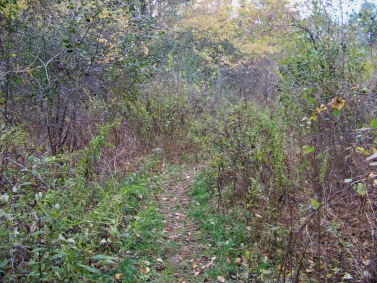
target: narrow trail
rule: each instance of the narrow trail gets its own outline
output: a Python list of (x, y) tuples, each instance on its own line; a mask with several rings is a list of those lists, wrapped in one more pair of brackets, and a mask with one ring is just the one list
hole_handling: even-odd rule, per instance
[(163, 216), (163, 221), (164, 227), (163, 231), (162, 244), (164, 247), (164, 256), (167, 264), (171, 270), (171, 276), (157, 282), (178, 282), (182, 283), (195, 282), (211, 282), (206, 279), (205, 270), (213, 264), (213, 259), (203, 256), (205, 248), (200, 242), (200, 230), (198, 226), (188, 214), (189, 208), (191, 201), (187, 194), (193, 181), (194, 175), (200, 166), (190, 170), (182, 172), (178, 178), (172, 178), (170, 181), (170, 186), (163, 190), (159, 197), (160, 207), (160, 212)]

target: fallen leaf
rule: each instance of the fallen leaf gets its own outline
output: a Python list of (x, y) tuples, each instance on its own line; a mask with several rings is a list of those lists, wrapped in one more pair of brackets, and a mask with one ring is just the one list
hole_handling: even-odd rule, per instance
[(319, 108), (316, 108), (316, 112), (319, 113), (323, 111), (326, 111), (327, 109), (327, 107), (323, 104), (321, 104)]
[(3, 194), (5, 195), (0, 195), (0, 201), (7, 203), (9, 200), (9, 195), (7, 194)]
[(360, 196), (364, 196), (366, 193), (366, 188), (364, 184), (362, 183), (357, 183), (355, 187), (356, 187), (357, 192)]
[(351, 276), (349, 273), (345, 273), (342, 279), (345, 280), (353, 280), (352, 274)]
[(142, 272), (142, 270), (141, 266), (137, 264), (133, 264), (133, 267), (137, 269), (141, 272)]
[(147, 266), (150, 266), (152, 264), (150, 262), (145, 260), (145, 261), (142, 262)]
[(37, 226), (37, 222), (36, 221), (32, 221), (34, 222), (30, 225), (30, 233), (34, 233), (35, 229), (36, 231)]
[(227, 264), (230, 265), (231, 263), (230, 259), (229, 258), (228, 256), (226, 259)]
[(218, 276), (217, 278), (218, 282), (223, 283), (225, 282), (225, 278), (222, 276)]
[(201, 273), (198, 271), (194, 273), (194, 276), (197, 276)]
[(209, 262), (201, 267), (201, 269), (209, 268), (212, 264), (213, 265), (214, 260), (215, 262), (216, 257), (212, 257), (210, 262)]
[(315, 120), (313, 121), (317, 120), (318, 117), (314, 115), (313, 115), (307, 120), (311, 121)]
[(116, 280), (117, 279), (118, 280), (122, 278), (122, 274), (118, 273), (115, 275)]
[(345, 100), (338, 97), (334, 98), (333, 98), (330, 103), (327, 104), (332, 107), (334, 109), (341, 110), (345, 105)]
[(377, 177), (377, 173), (370, 173), (369, 176), (370, 179), (376, 179)]
[(242, 259), (240, 258), (236, 258), (236, 260), (235, 261), (237, 265), (241, 265), (242, 261)]

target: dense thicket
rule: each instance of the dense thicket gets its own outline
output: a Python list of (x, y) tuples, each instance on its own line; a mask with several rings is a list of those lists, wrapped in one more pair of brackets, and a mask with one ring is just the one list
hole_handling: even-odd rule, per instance
[[(376, 59), (377, 7), (373, 2), (365, 2), (351, 14), (341, 1), (333, 5), (315, 1), (297, 9), (287, 1), (240, 1), (236, 6), (227, 1), (164, 1), (69, 0), (53, 1), (30, 0), (0, 0), (0, 241), (4, 247), (0, 252), (0, 276), (9, 282), (72, 280), (99, 280), (87, 259), (95, 253), (115, 252), (121, 242), (120, 232), (129, 218), (113, 220), (109, 209), (112, 205), (119, 211), (134, 215), (119, 203), (113, 205), (114, 180), (130, 171), (136, 159), (149, 154), (153, 148), (161, 148), (163, 158), (171, 162), (205, 160), (213, 170), (212, 188), (222, 214), (241, 206), (238, 221), (245, 221), (250, 227), (250, 239), (243, 247), (254, 282), (339, 282), (343, 280), (360, 280), (354, 282), (376, 282), (377, 272), (376, 157), (377, 130)], [(144, 173), (133, 181), (127, 180), (122, 187), (131, 202), (139, 188), (136, 180), (148, 179)], [(92, 217), (100, 223), (91, 235)], [(85, 276), (83, 270), (95, 277)]]

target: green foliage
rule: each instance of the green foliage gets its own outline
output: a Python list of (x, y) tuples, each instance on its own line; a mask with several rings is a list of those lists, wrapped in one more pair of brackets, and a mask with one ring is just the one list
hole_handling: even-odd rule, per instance
[(182, 18), (167, 34), (170, 50), (164, 75), (169, 78), (169, 82), (174, 82), (179, 89), (193, 93), (201, 92), (201, 96), (211, 96), (215, 103), (225, 97), (232, 101), (237, 100), (241, 97), (266, 99), (271, 91), (269, 83), (275, 80), (272, 56), (279, 52), (279, 47), (276, 36), (271, 36), (276, 32), (282, 33), (276, 28), (284, 22), (286, 6), (273, 0), (267, 1), (243, 2), (241, 7), (230, 6), (228, 1), (203, 1), (198, 4), (195, 0), (182, 9)]
[[(212, 280), (241, 278), (257, 282), (343, 281), (352, 277), (359, 282), (375, 275), (367, 262), (374, 262), (373, 237), (376, 231), (370, 218), (375, 203), (377, 126), (375, 88), (375, 5), (364, 2), (359, 13), (344, 21), (337, 18), (326, 3), (314, 1), (307, 15), (299, 16), (279, 0), (242, 2), (240, 7), (230, 7), (226, 1), (204, 1), (191, 3), (140, 1), (47, 1), (0, 1), (0, 240), (4, 247), (0, 252), (0, 277), (4, 282), (116, 282), (141, 282), (155, 279), (149, 272), (149, 259), (164, 252), (160, 244), (163, 219), (156, 206), (166, 159), (177, 161), (177, 156), (192, 160), (190, 153), (195, 152), (196, 161), (210, 165), (195, 181), (190, 194), (192, 198), (191, 214), (200, 225), (207, 258), (217, 258), (221, 264), (207, 272)], [(151, 152), (152, 148), (158, 149), (152, 158), (140, 161), (130, 160)], [(169, 267), (163, 273), (172, 277)]]
[(270, 186), (276, 186), (277, 191), (282, 188), (284, 182), (284, 168), (283, 164), (284, 154), (284, 150), (282, 142), (282, 137), (283, 126), (278, 119), (274, 119), (274, 114), (269, 114), (267, 111), (259, 109), (251, 103), (238, 103), (229, 107), (219, 114), (222, 118), (211, 122), (211, 134), (203, 137), (203, 142), (207, 145), (212, 157), (211, 165), (218, 171), (217, 184), (220, 194), (226, 185), (231, 185), (234, 192), (239, 195), (243, 196), (246, 201), (245, 205), (251, 205), (251, 203), (258, 203), (257, 198), (259, 187), (255, 184), (260, 184), (266, 188)]
[(208, 272), (208, 276), (214, 280), (219, 274), (223, 274), (230, 278), (235, 278), (242, 279), (247, 278), (249, 272), (240, 267), (241, 259), (245, 251), (245, 244), (248, 240), (247, 226), (246, 222), (239, 219), (238, 211), (223, 215), (220, 211), (216, 210), (216, 197), (214, 197), (212, 190), (212, 182), (216, 172), (210, 168), (201, 170), (194, 180), (189, 194), (193, 201), (190, 210), (190, 214), (194, 217), (201, 227), (201, 231), (203, 244), (207, 247), (205, 253), (208, 258), (216, 257), (216, 264)]
[[(0, 211), (1, 217), (0, 235), (3, 245), (1, 266), (3, 281), (28, 281), (32, 282), (60, 280), (69, 281), (106, 281), (117, 272), (124, 272), (122, 260), (129, 261), (126, 251), (133, 248), (146, 253), (157, 248), (153, 243), (153, 239), (161, 228), (161, 218), (153, 208), (144, 209), (143, 205), (149, 198), (159, 179), (149, 180), (149, 171), (131, 175), (121, 184), (101, 181), (95, 173), (101, 149), (105, 146), (107, 131), (118, 122), (102, 128), (99, 136), (92, 139), (88, 147), (77, 153), (77, 161), (75, 167), (59, 166), (59, 174), (52, 171), (55, 166), (69, 161), (68, 156), (58, 156), (42, 160), (30, 157), (30, 163), (33, 170), (24, 168), (20, 170), (17, 188), (11, 193), (1, 195)], [(138, 241), (141, 233), (148, 233), (143, 236), (144, 242)], [(138, 272), (132, 273), (128, 272), (133, 279)], [(41, 183), (31, 182), (33, 178)], [(3, 173), (10, 174), (9, 169)], [(155, 235), (150, 231), (156, 229)], [(10, 228), (17, 226), (17, 230)]]
[[(285, 43), (287, 47), (285, 55), (280, 64), (279, 99), (286, 111), (286, 123), (292, 125), (300, 146), (308, 157), (304, 162), (310, 162), (312, 180), (317, 180), (317, 194), (321, 195), (325, 194), (321, 186), (326, 183), (328, 188), (339, 188), (340, 183), (336, 181), (341, 175), (343, 179), (348, 178), (351, 170), (348, 161), (356, 157), (350, 148), (356, 148), (358, 141), (365, 140), (361, 132), (356, 137), (352, 133), (357, 132), (370, 119), (369, 114), (375, 111), (366, 98), (362, 97), (367, 94), (362, 86), (366, 85), (373, 70), (372, 65), (368, 57), (368, 49), (358, 44), (356, 34), (352, 35), (355, 23), (351, 20), (347, 25), (337, 21), (325, 6), (317, 5), (310, 16), (303, 18), (291, 18), (296, 33), (292, 37), (290, 41)], [(307, 155), (314, 151), (315, 155)], [(343, 35), (348, 34), (347, 40)]]
[(306, 145), (302, 147), (304, 154), (306, 154), (314, 152), (314, 148)]
[(159, 93), (158, 90), (151, 90), (150, 94), (141, 97), (136, 101), (128, 103), (128, 108), (125, 114), (133, 130), (139, 139), (145, 149), (162, 148), (162, 154), (167, 157), (173, 158), (177, 156), (182, 156), (185, 150), (192, 148), (188, 139), (190, 129), (190, 125), (193, 118), (194, 112), (188, 104), (186, 96), (181, 94)]
[[(279, 69), (281, 79), (279, 83), (281, 90), (280, 94), (285, 93), (292, 98), (289, 103), (297, 104), (306, 111), (313, 110), (313, 104), (319, 105), (328, 103), (330, 99), (337, 97), (341, 97), (352, 100), (355, 93), (361, 92), (360, 87), (356, 84), (363, 84), (367, 81), (371, 71), (366, 49), (360, 48), (355, 40), (356, 34), (351, 36), (353, 27), (351, 23), (348, 30), (340, 23), (334, 20), (329, 12), (323, 8), (317, 7), (313, 12), (313, 14), (304, 19), (296, 18), (291, 18), (296, 31), (289, 40), (284, 43), (286, 47), (285, 58), (283, 58)], [(349, 33), (346, 39), (344, 33)]]
[[(263, 110), (250, 103), (241, 102), (229, 106), (225, 109), (219, 109), (219, 118), (215, 119), (210, 118), (195, 129), (198, 133), (202, 133), (202, 141), (211, 157), (210, 165), (213, 169), (211, 178), (211, 186), (206, 189), (206, 194), (197, 192), (196, 185), (192, 189), (199, 204), (208, 202), (207, 198), (212, 194), (212, 199), (216, 200), (218, 213), (223, 215), (224, 219), (234, 218), (233, 222), (242, 223), (249, 226), (238, 231), (238, 238), (247, 237), (245, 245), (251, 242), (259, 242), (258, 246), (251, 251), (251, 246), (242, 251), (243, 255), (256, 275), (261, 277), (266, 268), (259, 265), (259, 259), (263, 258), (263, 253), (259, 248), (263, 247), (275, 254), (275, 260), (282, 255), (275, 250), (282, 247), (285, 241), (274, 241), (274, 228), (284, 230), (278, 222), (281, 206), (278, 199), (285, 195), (288, 186), (293, 184), (286, 176), (285, 161), (286, 157), (284, 127), (280, 118), (281, 112)], [(216, 235), (221, 235), (220, 227), (216, 226)], [(198, 212), (197, 217), (202, 217), (209, 214)], [(276, 260), (267, 264), (276, 265)], [(209, 229), (208, 224), (202, 229)], [(278, 276), (274, 272), (272, 276)]]
[(372, 129), (376, 129), (377, 127), (377, 118), (373, 119), (370, 123), (370, 125)]
[[(143, 85), (147, 83), (155, 73), (161, 58), (161, 41), (153, 18), (139, 15), (137, 11), (132, 10), (132, 4), (113, 1), (97, 1), (87, 0), (79, 2), (61, 1), (52, 1), (44, 3), (36, 1), (32, 3), (22, 0), (13, 2), (5, 3), (3, 8), (4, 20), (1, 25), (5, 27), (0, 33), (0, 42), (6, 42), (0, 52), (0, 107), (7, 125), (19, 125), (31, 132), (44, 133), (40, 135), (30, 135), (34, 142), (48, 148), (52, 155), (74, 151), (87, 145), (93, 135), (90, 127), (99, 121), (111, 121), (115, 117), (109, 117), (107, 109), (112, 106), (108, 98), (110, 92), (117, 93), (118, 98), (126, 100), (123, 104), (136, 100)], [(30, 115), (25, 114), (26, 109), (34, 114)], [(39, 138), (44, 134), (48, 136), (42, 140)]]
[(377, 8), (376, 4), (370, 1), (365, 1), (361, 6), (360, 11), (352, 16), (352, 20), (355, 21), (362, 32), (362, 37), (363, 43), (369, 47), (369, 48), (373, 48), (376, 42), (377, 30), (376, 18), (377, 16)]

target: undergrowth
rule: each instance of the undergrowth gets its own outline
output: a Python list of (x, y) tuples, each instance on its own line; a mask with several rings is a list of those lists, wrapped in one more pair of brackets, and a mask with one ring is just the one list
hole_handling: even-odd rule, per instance
[[(88, 147), (80, 151), (74, 157), (64, 156), (49, 157), (42, 160), (33, 156), (28, 157), (29, 168), (8, 167), (3, 176), (12, 174), (20, 179), (10, 179), (1, 196), (0, 253), (0, 275), (3, 282), (124, 282), (138, 282), (145, 279), (146, 260), (149, 254), (158, 254), (160, 251), (155, 239), (159, 237), (162, 227), (162, 217), (156, 210), (156, 206), (151, 204), (160, 189), (161, 181), (159, 177), (160, 163), (156, 157), (145, 161), (138, 171), (128, 174), (122, 178), (117, 177), (102, 179), (95, 171), (101, 150), (105, 146), (108, 127), (104, 127), (99, 136), (94, 138)], [(67, 158), (72, 158), (69, 164)]]
[[(209, 262), (208, 275), (212, 281), (286, 282), (362, 282), (373, 283), (377, 281), (377, 167), (376, 24), (376, 6), (366, 1), (356, 13), (334, 18), (335, 7), (325, 1), (314, 1), (304, 17), (281, 1), (276, 9), (275, 1), (248, 2), (233, 10), (226, 2), (176, 5), (147, 5), (145, 1), (128, 1), (119, 6), (117, 1), (105, 1), (100, 5), (85, 5), (79, 1), (71, 1), (68, 6), (61, 2), (1, 1), (0, 69), (0, 282), (139, 282), (156, 280), (152, 262), (162, 259), (161, 234), (163, 230), (163, 214), (158, 210), (160, 190), (172, 185), (173, 173), (164, 171), (169, 163), (204, 164), (208, 166), (196, 179), (190, 193), (192, 200), (190, 215), (196, 219), (202, 234), (202, 244), (207, 248), (205, 262)], [(173, 275), (171, 266), (164, 262), (161, 280)]]
[[(208, 152), (212, 174), (209, 178), (209, 189), (216, 204), (216, 213), (222, 216), (222, 222), (245, 223), (246, 227), (238, 235), (248, 235), (244, 243), (244, 256), (253, 282), (338, 282), (352, 278), (375, 281), (375, 233), (376, 229), (375, 216), (376, 200), (374, 174), (360, 159), (360, 153), (364, 153), (365, 158), (374, 151), (358, 147), (358, 153), (340, 157), (338, 153), (347, 151), (348, 144), (332, 143), (326, 139), (318, 139), (314, 136), (325, 126), (321, 122), (285, 128), (293, 119), (279, 109), (261, 110), (251, 103), (235, 103), (218, 113), (221, 119), (211, 118), (195, 130), (211, 133), (202, 137), (202, 141)], [(201, 201), (199, 207), (209, 203), (208, 195), (199, 193), (197, 197)], [(197, 216), (205, 215), (206, 223), (217, 222), (207, 218), (212, 213), (197, 212)], [(368, 132), (375, 132), (376, 126), (372, 120)], [(294, 139), (291, 133), (295, 131), (301, 132)], [(355, 171), (361, 175), (355, 177), (348, 177)], [(201, 227), (210, 235), (212, 230), (208, 233), (209, 225)], [(223, 238), (212, 235), (219, 244)], [(215, 225), (220, 236), (222, 225)], [(368, 160), (372, 161), (377, 156), (371, 155)], [(373, 147), (372, 143), (363, 146)]]

